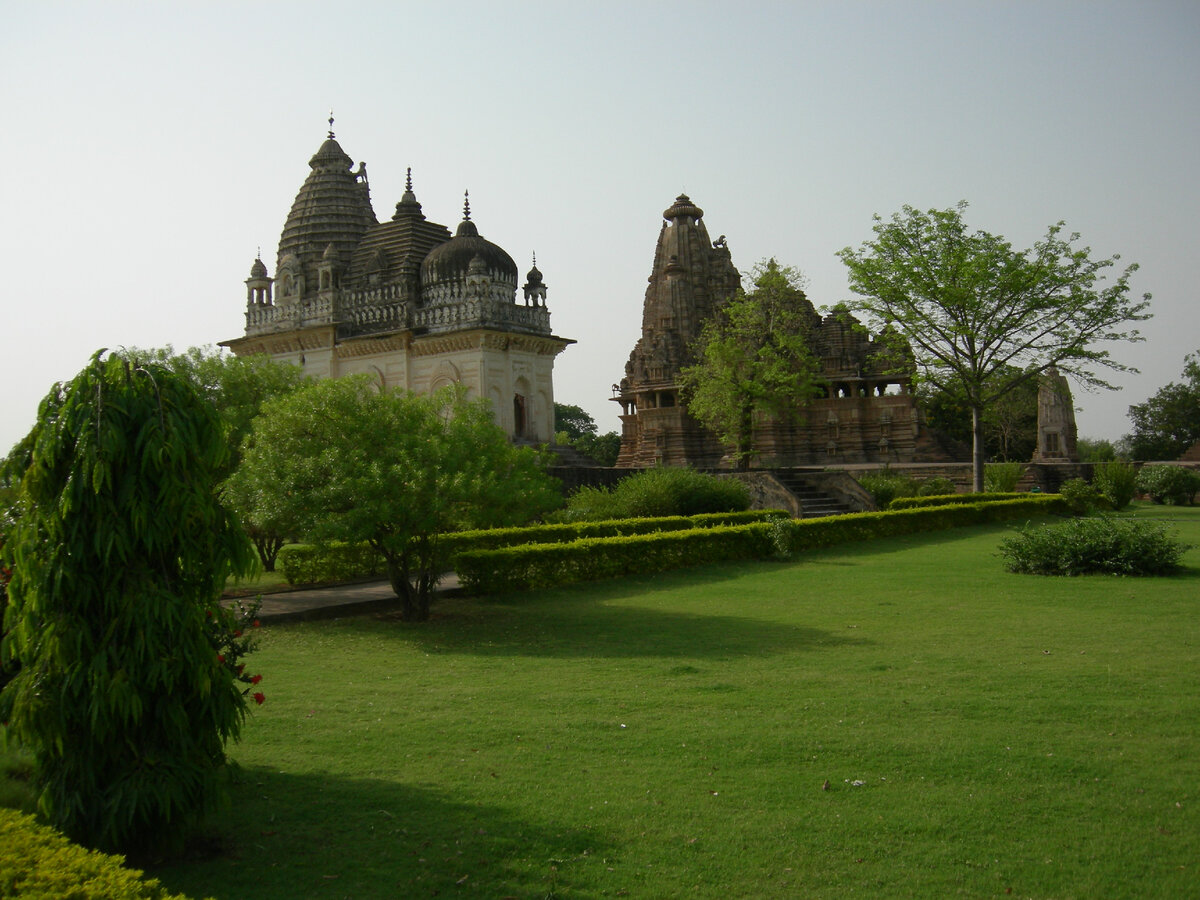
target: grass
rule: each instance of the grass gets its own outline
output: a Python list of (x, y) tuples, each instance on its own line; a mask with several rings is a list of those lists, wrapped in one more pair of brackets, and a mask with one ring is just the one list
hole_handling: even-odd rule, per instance
[[(1181, 897), (1194, 893), (1200, 856), (1200, 617), (1200, 549), (1188, 551), (1185, 574), (1166, 579), (1048, 578), (1007, 574), (995, 550), (1005, 529), (993, 527), (891, 540), (812, 554), (791, 563), (731, 565), (492, 600), (448, 599), (425, 626), (369, 617), (266, 627), (254, 663), (267, 694), (232, 753), (242, 768), (232, 808), (215, 823), (232, 848), (225, 856), (153, 871), (172, 890), (219, 898), (562, 897), (994, 897)], [(1142, 507), (1137, 514), (1170, 519), (1186, 541), (1200, 546), (1200, 510)]]

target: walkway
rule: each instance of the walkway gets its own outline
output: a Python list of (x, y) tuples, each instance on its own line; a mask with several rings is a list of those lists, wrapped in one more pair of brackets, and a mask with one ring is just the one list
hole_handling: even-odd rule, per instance
[[(324, 587), (292, 590), (263, 594), (258, 619), (263, 625), (291, 621), (330, 618), (368, 613), (398, 611), (401, 604), (387, 580), (378, 580)], [(458, 590), (458, 577), (451, 573), (444, 576), (436, 590), (439, 595)]]

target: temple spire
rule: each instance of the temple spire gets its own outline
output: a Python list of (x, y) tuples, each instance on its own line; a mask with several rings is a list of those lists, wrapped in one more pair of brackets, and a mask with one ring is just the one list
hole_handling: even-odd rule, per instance
[(469, 221), (471, 217), (470, 218), (469, 190), (464, 190), (464, 221)]
[(333, 111), (331, 107), (328, 123), (329, 124), (328, 139), (334, 139), (335, 135), (333, 130), (334, 118)]

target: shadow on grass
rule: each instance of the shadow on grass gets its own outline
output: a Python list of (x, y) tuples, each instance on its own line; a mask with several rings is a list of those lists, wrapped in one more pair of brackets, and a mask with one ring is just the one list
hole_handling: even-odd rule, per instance
[[(729, 658), (813, 651), (866, 642), (829, 631), (756, 618), (710, 612), (714, 608), (736, 610), (745, 599), (746, 582), (740, 578), (756, 564), (738, 564), (668, 573), (653, 578), (631, 579), (491, 598), (445, 598), (436, 604), (431, 622), (416, 627), (403, 624), (393, 612), (366, 619), (342, 619), (341, 627), (377, 631), (379, 620), (396, 624), (396, 638), (415, 643), (426, 652), (564, 658), (638, 658), (642, 657)], [(653, 594), (661, 590), (676, 593), (696, 590), (696, 612), (654, 607)]]
[[(231, 849), (216, 858), (149, 869), (169, 890), (220, 900), (292, 898), (394, 897), (447, 896), (465, 889), (478, 896), (545, 896), (551, 888), (571, 889), (573, 867), (601, 860), (608, 849), (603, 836), (590, 830), (521, 821), (503, 809), (456, 801), (438, 792), (384, 780), (345, 777), (318, 773), (297, 776), (259, 767), (243, 770), (234, 789), (234, 809), (220, 825)], [(569, 896), (594, 896), (572, 888)]]

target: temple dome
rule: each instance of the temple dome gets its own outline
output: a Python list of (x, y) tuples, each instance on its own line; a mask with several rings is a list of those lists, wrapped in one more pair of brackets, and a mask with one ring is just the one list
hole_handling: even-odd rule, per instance
[(673, 221), (680, 218), (701, 219), (704, 214), (703, 210), (694, 204), (686, 194), (680, 194), (676, 199), (673, 205), (663, 212), (664, 219)]
[(267, 268), (260, 257), (257, 257), (252, 265), (250, 272), (250, 277), (255, 279), (266, 278), (268, 274)]
[(368, 228), (376, 224), (367, 183), (351, 170), (353, 163), (331, 134), (309, 161), (310, 171), (296, 197), (282, 232), (278, 248), (279, 263), (288, 255), (294, 255), (315, 285), (316, 268), (331, 244), (339, 258), (347, 258), (361, 240)]
[[(421, 287), (465, 281), (468, 274), (480, 274), (486, 272), (492, 279), (505, 282), (516, 288), (518, 272), (517, 266), (509, 254), (497, 245), (480, 236), (475, 223), (470, 220), (468, 211), (459, 225), (453, 238), (431, 250), (422, 263), (420, 271)], [(471, 262), (479, 258), (473, 267)]]

